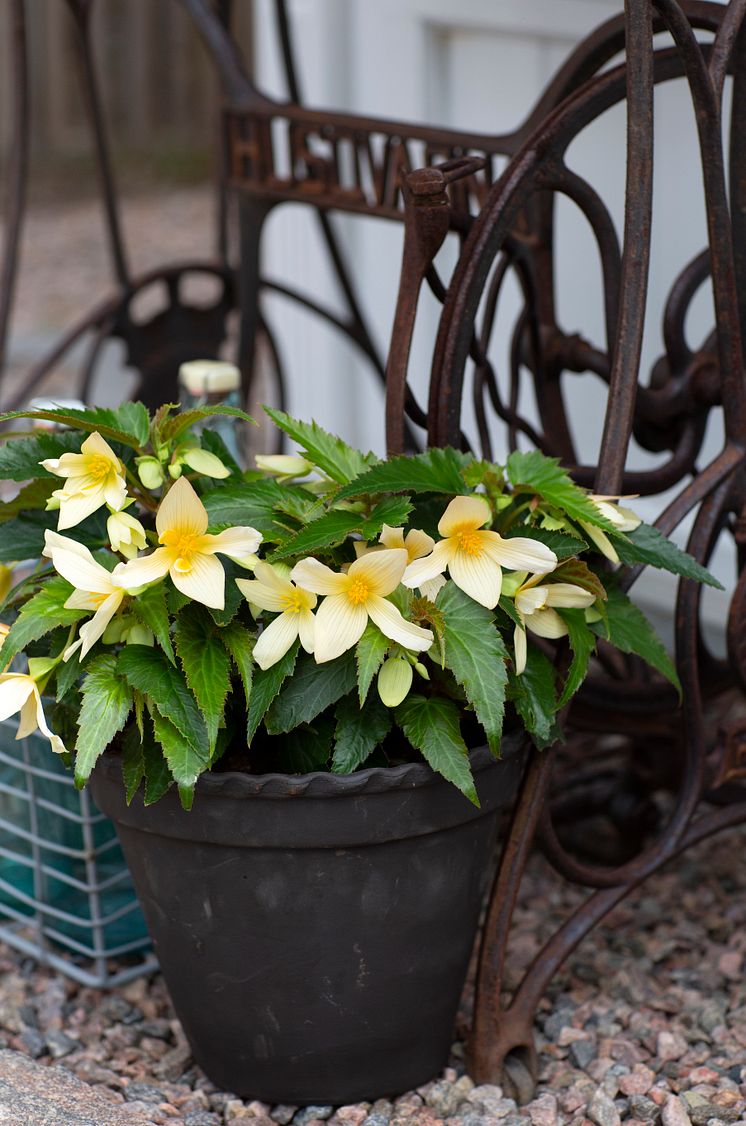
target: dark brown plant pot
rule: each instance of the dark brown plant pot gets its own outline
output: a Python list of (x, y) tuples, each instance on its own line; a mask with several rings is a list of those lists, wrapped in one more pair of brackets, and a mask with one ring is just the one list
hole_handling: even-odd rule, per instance
[(446, 1063), (497, 832), (498, 814), (515, 795), (523, 764), (522, 743), (507, 738), (500, 762), (482, 748), (470, 755), (481, 803), (480, 811), (425, 764), (363, 770), (349, 776), (218, 773), (199, 779), (192, 812), (184, 813), (174, 792), (146, 809), (139, 795), (126, 807), (118, 756), (105, 755), (91, 782), (95, 801), (115, 822), (173, 1003), (200, 1066), (219, 1087), (268, 1102), (338, 1105), (402, 1092), (432, 1079)]

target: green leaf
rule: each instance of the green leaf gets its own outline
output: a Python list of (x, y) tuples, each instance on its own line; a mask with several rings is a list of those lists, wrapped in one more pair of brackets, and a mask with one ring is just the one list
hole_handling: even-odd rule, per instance
[(56, 527), (59, 513), (33, 510), (22, 514), (2, 525), (0, 536), (0, 563), (12, 563), (28, 559), (39, 559), (45, 546), (45, 531)]
[(155, 738), (162, 748), (170, 772), (179, 789), (179, 793), (183, 804), (187, 809), (192, 802), (186, 797), (191, 794), (198, 777), (209, 765), (209, 756), (206, 745), (200, 750), (187, 740), (173, 723), (155, 709), (150, 709)]
[(82, 703), (79, 719), (79, 729), (75, 752), (75, 784), (80, 788), (87, 781), (98, 758), (109, 745), (116, 734), (122, 729), (132, 708), (133, 700), (131, 688), (118, 672), (116, 657), (112, 654), (105, 654), (92, 661), (87, 669), (82, 691)]
[(45, 420), (80, 431), (92, 432), (96, 431), (108, 441), (114, 441), (137, 449), (141, 444), (138, 437), (122, 427), (122, 423), (116, 411), (105, 408), (89, 408), (85, 410), (67, 409), (36, 410), (23, 410), (0, 414), (0, 423), (18, 418), (28, 418)]
[(42, 460), (61, 457), (64, 453), (73, 452), (78, 453), (84, 438), (79, 432), (64, 431), (57, 433), (41, 432), (29, 437), (9, 439), (0, 446), (0, 479), (23, 481), (38, 478), (54, 482), (54, 488), (62, 487), (64, 481), (52, 475), (40, 464)]
[(567, 583), (578, 586), (592, 594), (601, 602), (605, 602), (607, 595), (606, 589), (600, 577), (594, 573), (582, 559), (572, 559), (564, 562), (551, 574), (552, 581)]
[(473, 804), (480, 807), (468, 758), (468, 751), (461, 735), (459, 722), (460, 710), (454, 702), (440, 697), (426, 697), (414, 695), (407, 698), (395, 711), (396, 720), (411, 744), (422, 753), (430, 766), (458, 788)]
[(89, 615), (90, 611), (64, 608), (64, 603), (73, 592), (73, 586), (60, 576), (55, 576), (47, 581), (40, 591), (31, 598), (23, 605), (2, 646), (3, 665), (6, 665), (31, 642), (44, 636), (59, 626), (70, 625)]
[(296, 420), (282, 411), (265, 406), (264, 410), (280, 429), (290, 436), (300, 447), (303, 454), (328, 477), (345, 485), (378, 461), (372, 453), (365, 455), (348, 445), (338, 437), (329, 433), (315, 422), (308, 423)]
[(205, 723), (181, 673), (160, 650), (153, 647), (138, 645), (127, 645), (119, 655), (119, 669), (133, 688), (141, 692), (155, 707), (172, 724), (200, 755), (208, 756), (208, 735)]
[(514, 489), (522, 486), (541, 496), (548, 504), (557, 506), (574, 519), (581, 520), (611, 531), (613, 526), (588, 498), (587, 494), (573, 482), (565, 470), (561, 468), (558, 459), (546, 457), (538, 449), (525, 452), (516, 451), (508, 457), (506, 468)]
[(555, 687), (556, 671), (552, 663), (542, 652), (529, 642), (527, 646), (527, 659), (525, 671), (519, 675), (510, 673), (508, 695), (523, 721), (525, 727), (539, 748), (550, 746), (559, 738), (560, 734), (556, 721), (558, 706)]
[(47, 478), (31, 480), (12, 500), (0, 504), (0, 524), (6, 523), (15, 517), (32, 509), (38, 509), (45, 510), (47, 501), (53, 492), (60, 484), (59, 479), (48, 477)]
[(221, 627), (230, 623), (235, 616), (243, 600), (243, 594), (237, 586), (235, 581), (237, 577), (247, 578), (247, 571), (237, 563), (224, 557), (221, 561), (225, 574), (224, 599), (224, 609), (209, 608), (209, 613), (215, 623)]
[(138, 446), (143, 447), (148, 443), (150, 427), (150, 417), (147, 407), (141, 402), (124, 401), (112, 413), (116, 420), (116, 425), (137, 440)]
[(596, 647), (596, 637), (585, 622), (584, 610), (580, 609), (560, 609), (558, 612), (567, 626), (570, 647), (573, 654), (573, 658), (565, 682), (559, 703), (560, 708), (564, 707), (581, 685), (587, 673), (590, 657)]
[(145, 776), (145, 757), (142, 738), (136, 725), (132, 724), (125, 733), (122, 743), (122, 774), (125, 787), (125, 793), (127, 806), (131, 803)]
[(174, 783), (168, 764), (165, 759), (161, 747), (155, 740), (151, 722), (146, 722), (144, 726), (144, 735), (142, 743), (145, 777), (144, 805), (148, 806), (161, 799)]
[(487, 736), (489, 748), (494, 754), (498, 754), (502, 734), (507, 676), (506, 662), (508, 654), (505, 644), (494, 623), (492, 612), (475, 602), (449, 580), (437, 595), (436, 604), (444, 613), (445, 663), (463, 688)]
[(160, 428), (160, 435), (163, 442), (173, 442), (183, 433), (194, 425), (211, 417), (220, 416), (230, 416), (251, 424), (255, 424), (255, 420), (243, 411), (232, 407), (216, 405), (209, 407), (200, 407), (181, 412), (166, 419)]
[(377, 537), (383, 529), (384, 525), (394, 528), (403, 526), (411, 512), (413, 507), (409, 497), (386, 497), (377, 503), (363, 523), (359, 525), (359, 530), (365, 539), (369, 541)]
[(338, 492), (335, 497), (337, 501), (351, 497), (384, 492), (433, 492), (459, 495), (465, 491), (465, 484), (461, 469), (469, 462), (470, 457), (452, 448), (433, 448), (413, 456), (404, 455), (392, 458), (371, 468)]
[(373, 679), (377, 673), (392, 642), (378, 628), (373, 622), (369, 621), (356, 647), (356, 658), (358, 691), (360, 706), (364, 704)]
[(318, 665), (311, 655), (304, 654), (297, 666), (291, 679), (287, 681), (272, 704), (265, 718), (265, 727), (272, 734), (292, 731), (301, 724), (312, 721), (328, 707), (354, 688), (356, 680), (354, 654), (350, 651), (335, 659)]
[(614, 535), (612, 539), (613, 544), (621, 561), (627, 564), (644, 563), (722, 590), (723, 585), (689, 554), (681, 550), (655, 527), (643, 523), (630, 533)]
[(499, 607), (506, 615), (514, 625), (524, 628), (524, 624), (518, 612), (515, 608), (514, 602), (507, 596), (501, 594), (499, 601)]
[(162, 583), (157, 583), (142, 591), (137, 597), (133, 597), (131, 604), (131, 609), (141, 622), (151, 630), (161, 648), (165, 652), (171, 663), (175, 663), (175, 656), (170, 634), (170, 622), (166, 598), (166, 586)]
[(209, 490), (202, 499), (208, 514), (211, 529), (228, 526), (251, 526), (272, 542), (286, 538), (287, 530), (278, 524), (274, 509), (290, 495), (300, 493), (304, 502), (309, 494), (293, 486), (283, 485), (272, 479), (256, 481), (238, 482), (229, 479), (226, 483)]
[(57, 667), (55, 672), (56, 694), (56, 700), (60, 702), (77, 682), (81, 676), (83, 671), (79, 658), (80, 651), (79, 649), (66, 661), (60, 663)]
[(312, 725), (306, 724), (283, 737), (280, 748), (279, 765), (284, 773), (302, 774), (327, 769), (332, 747), (333, 723), (331, 717), (320, 717)]
[(215, 455), (230, 471), (232, 475), (242, 476), (242, 470), (229, 450), (221, 436), (217, 431), (207, 428), (199, 434), (200, 447)]
[(528, 536), (539, 541), (553, 551), (559, 560), (571, 557), (587, 549), (587, 543), (582, 539), (562, 532), (548, 531), (534, 525), (525, 526), (520, 525), (512, 527), (506, 537), (510, 539), (516, 536)]
[(218, 636), (230, 655), (237, 670), (243, 686), (246, 705), (249, 705), (251, 696), (253, 675), (253, 636), (244, 626), (237, 622), (233, 622), (229, 625), (220, 629)]
[(230, 688), (230, 658), (218, 636), (218, 630), (207, 613), (202, 613), (198, 607), (193, 607), (191, 613), (183, 613), (177, 620), (175, 628), (175, 640), (177, 652), (189, 687), (202, 711), (208, 730), (210, 753), (214, 752), (219, 727), (223, 719), (226, 698)]
[(331, 770), (337, 774), (350, 774), (363, 764), (375, 748), (381, 744), (391, 727), (391, 712), (376, 698), (372, 698), (362, 708), (354, 695), (347, 695), (339, 701), (336, 710), (335, 744)]
[(359, 529), (363, 519), (361, 514), (338, 509), (329, 511), (287, 540), (273, 553), (273, 559), (283, 559), (290, 556), (310, 554), (321, 549), (329, 549), (342, 543), (350, 533)]
[(615, 647), (626, 653), (635, 653), (657, 670), (681, 692), (681, 686), (676, 669), (665, 647), (652, 626), (641, 610), (616, 586), (610, 586), (607, 595), (605, 622), (592, 623), (590, 628), (600, 636), (606, 636)]
[(281, 660), (265, 670), (258, 669), (254, 675), (247, 715), (247, 740), (250, 744), (263, 718), (286, 678), (291, 675), (294, 669), (300, 642), (296, 641)]

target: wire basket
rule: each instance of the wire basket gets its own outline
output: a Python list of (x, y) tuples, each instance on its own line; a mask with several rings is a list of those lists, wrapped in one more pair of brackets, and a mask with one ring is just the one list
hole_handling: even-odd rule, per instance
[(113, 824), (96, 808), (87, 791), (77, 791), (71, 774), (50, 750), (48, 742), (37, 735), (16, 742), (14, 722), (0, 722), (0, 940), (86, 986), (113, 988), (158, 967)]

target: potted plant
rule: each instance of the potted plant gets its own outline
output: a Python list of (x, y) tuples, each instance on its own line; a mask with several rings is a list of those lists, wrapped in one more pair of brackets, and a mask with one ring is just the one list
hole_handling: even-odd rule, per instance
[[(1, 509), (1, 562), (25, 561), (4, 601), (0, 718), (20, 713), (19, 736), (37, 727), (69, 762), (81, 787), (93, 776), (95, 800), (115, 820), (170, 991), (198, 1061), (215, 1082), (240, 1094), (292, 1103), (345, 1102), (399, 1091), (425, 1082), (445, 1064), (500, 814), (516, 792), (528, 739), (543, 748), (561, 737), (559, 716), (583, 681), (598, 638), (639, 655), (676, 685), (678, 678), (664, 647), (619, 584), (614, 564), (643, 562), (714, 584), (705, 570), (624, 507), (578, 488), (556, 462), (535, 451), (513, 453), (502, 467), (447, 448), (386, 460), (362, 454), (320, 428), (270, 409), (269, 416), (302, 450), (298, 456), (257, 458), (258, 469), (242, 472), (216, 433), (202, 428), (211, 413), (248, 417), (228, 408), (147, 411), (141, 403), (125, 403), (116, 410), (26, 412), (57, 427), (11, 438), (0, 448), (0, 478), (26, 484)], [(552, 660), (557, 645), (567, 646), (563, 663)]]

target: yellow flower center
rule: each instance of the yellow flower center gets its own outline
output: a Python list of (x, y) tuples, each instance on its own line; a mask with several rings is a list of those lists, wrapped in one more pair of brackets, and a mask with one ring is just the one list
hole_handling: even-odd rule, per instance
[(458, 545), (458, 549), (470, 556), (479, 556), (482, 552), (480, 532), (472, 527), (468, 527), (457, 531), (455, 535)]
[(285, 608), (284, 612), (295, 613), (299, 613), (307, 609), (305, 593), (299, 589), (295, 589), (283, 597), (283, 603)]
[(353, 579), (347, 589), (347, 595), (350, 602), (354, 605), (360, 605), (366, 602), (370, 596), (370, 585), (365, 579), (357, 577)]
[(86, 468), (90, 477), (97, 481), (103, 480), (113, 468), (111, 461), (103, 455), (93, 455), (89, 457)]
[(190, 568), (193, 555), (199, 552), (201, 536), (194, 533), (185, 533), (178, 530), (168, 530), (160, 538), (160, 543), (172, 549), (177, 557), (176, 562), (177, 569), (186, 570)]

